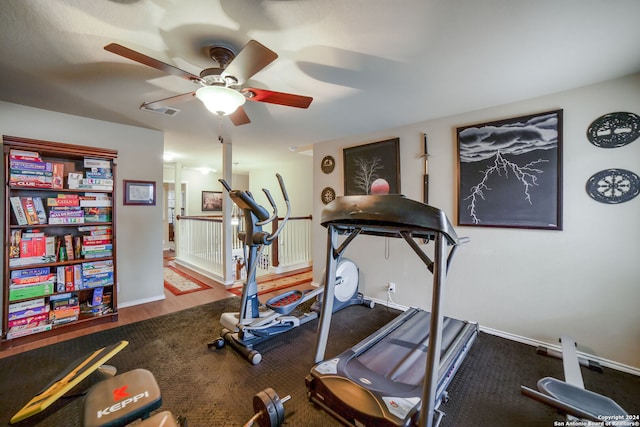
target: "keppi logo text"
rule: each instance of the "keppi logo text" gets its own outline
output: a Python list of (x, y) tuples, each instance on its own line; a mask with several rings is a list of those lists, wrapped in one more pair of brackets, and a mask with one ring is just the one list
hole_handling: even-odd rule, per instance
[(102, 416), (107, 416), (115, 412), (119, 411), (123, 409), (127, 406), (131, 404), (135, 403), (144, 398), (149, 398), (149, 394), (148, 390), (143, 392), (135, 395), (135, 396), (127, 398), (110, 406), (98, 411), (97, 414), (97, 419), (104, 417)]

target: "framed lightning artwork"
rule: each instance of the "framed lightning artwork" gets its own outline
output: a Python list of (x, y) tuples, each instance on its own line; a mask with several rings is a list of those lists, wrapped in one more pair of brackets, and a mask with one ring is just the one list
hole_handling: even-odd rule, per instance
[(472, 226), (562, 230), (562, 110), (550, 111), (461, 127), (457, 127), (458, 173), (458, 191), (457, 204), (459, 225)]

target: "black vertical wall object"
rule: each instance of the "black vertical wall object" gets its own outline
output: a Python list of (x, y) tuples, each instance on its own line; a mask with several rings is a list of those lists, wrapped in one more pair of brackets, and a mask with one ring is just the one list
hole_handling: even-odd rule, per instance
[(428, 164), (428, 155), (427, 138), (427, 134), (423, 132), (424, 155), (423, 153), (424, 163), (425, 161), (423, 180), (423, 203), (428, 204), (429, 202), (429, 187)]

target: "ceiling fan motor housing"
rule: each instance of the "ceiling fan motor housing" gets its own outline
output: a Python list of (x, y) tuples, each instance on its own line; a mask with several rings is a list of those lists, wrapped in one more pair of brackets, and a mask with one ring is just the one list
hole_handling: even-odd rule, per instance
[(205, 86), (222, 86), (227, 87), (237, 85), (238, 81), (235, 77), (227, 75), (223, 76), (222, 75), (227, 66), (235, 57), (234, 52), (228, 48), (223, 46), (212, 46), (209, 50), (209, 55), (218, 65), (218, 67), (206, 68), (200, 72), (200, 76)]
[(227, 47), (221, 46), (215, 46), (215, 45), (209, 48), (209, 55), (213, 60), (217, 62), (219, 67), (223, 70), (227, 67), (230, 62), (235, 58), (235, 53)]
[(221, 75), (224, 69), (220, 68), (208, 68), (200, 71), (200, 76), (204, 85), (209, 86), (228, 86), (226, 79)]

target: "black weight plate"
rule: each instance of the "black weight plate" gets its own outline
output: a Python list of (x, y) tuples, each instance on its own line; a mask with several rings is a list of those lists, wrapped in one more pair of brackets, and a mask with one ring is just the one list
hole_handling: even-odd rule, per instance
[(629, 201), (635, 197), (640, 193), (640, 177), (634, 173), (630, 171), (622, 169), (613, 169), (613, 168), (598, 172), (588, 179), (586, 186), (586, 190), (590, 197), (599, 202), (609, 204), (617, 204)]
[(262, 413), (262, 416), (258, 419), (259, 427), (276, 427), (281, 425), (281, 423), (277, 409), (276, 402), (273, 401), (271, 393), (267, 393), (270, 389), (261, 391), (254, 395), (253, 402), (254, 413)]
[(594, 145), (603, 148), (617, 148), (628, 144), (632, 142), (640, 136), (640, 116), (629, 112), (614, 112), (602, 116), (593, 121), (587, 130), (587, 139)]
[(270, 388), (266, 388), (264, 391), (269, 397), (273, 403), (278, 424), (275, 425), (280, 426), (284, 422), (285, 414), (283, 403), (274, 389)]

